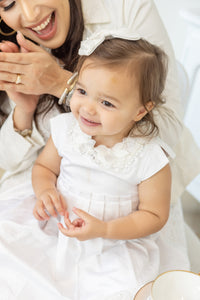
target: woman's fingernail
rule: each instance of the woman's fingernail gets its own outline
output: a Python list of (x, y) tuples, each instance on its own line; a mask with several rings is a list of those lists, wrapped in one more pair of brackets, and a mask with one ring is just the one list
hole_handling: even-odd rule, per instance
[(17, 31), (17, 35), (21, 37), (23, 39), (25, 39), (23, 34), (19, 31)]

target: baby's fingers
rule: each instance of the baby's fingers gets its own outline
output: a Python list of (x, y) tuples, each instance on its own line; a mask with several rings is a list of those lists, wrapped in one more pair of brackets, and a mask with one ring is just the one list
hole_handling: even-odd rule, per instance
[(60, 193), (59, 197), (54, 199), (54, 205), (57, 211), (60, 215), (64, 216), (67, 206), (64, 198)]
[(64, 226), (60, 223), (58, 223), (58, 227), (61, 232), (66, 236), (71, 237), (76, 237), (77, 233), (77, 230), (76, 232), (75, 227), (73, 228), (69, 228), (69, 226), (66, 227), (68, 228), (62, 227)]
[(33, 214), (36, 219), (40, 221), (46, 220), (49, 219), (49, 215), (46, 213), (44, 205), (42, 202), (43, 201), (37, 201), (35, 206), (33, 210)]
[(61, 223), (58, 223), (58, 227), (61, 232), (66, 236), (69, 236), (69, 231), (66, 227), (65, 229)]
[(71, 223), (76, 227), (82, 227), (85, 223), (83, 222), (85, 221), (79, 218), (77, 219), (76, 219)]
[(55, 217), (57, 216), (56, 207), (57, 206), (59, 205), (57, 203), (60, 201), (56, 198), (53, 199), (53, 200), (49, 197), (47, 198), (43, 201), (44, 203), (44, 205), (46, 209), (50, 215)]
[(66, 225), (68, 229), (72, 229), (72, 231), (75, 227), (72, 223), (69, 218), (69, 214), (67, 210), (65, 213), (64, 219), (65, 225)]

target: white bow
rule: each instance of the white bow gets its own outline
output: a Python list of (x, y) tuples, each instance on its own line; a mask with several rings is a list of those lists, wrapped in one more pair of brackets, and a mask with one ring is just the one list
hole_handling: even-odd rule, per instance
[(84, 55), (88, 56), (93, 53), (93, 52), (103, 41), (108, 39), (119, 38), (127, 40), (138, 40), (141, 38), (138, 33), (130, 31), (128, 28), (122, 28), (113, 30), (110, 29), (97, 31), (91, 34), (91, 36), (90, 36), (81, 42), (81, 45), (79, 51), (79, 55)]

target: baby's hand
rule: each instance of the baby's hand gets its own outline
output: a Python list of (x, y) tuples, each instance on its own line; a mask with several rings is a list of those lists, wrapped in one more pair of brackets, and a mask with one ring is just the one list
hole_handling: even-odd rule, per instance
[(81, 241), (100, 237), (104, 237), (106, 232), (106, 222), (100, 220), (94, 217), (82, 210), (75, 208), (73, 208), (73, 212), (79, 217), (72, 222), (70, 221), (68, 212), (65, 212), (65, 216), (64, 220), (65, 222), (66, 228), (60, 223), (58, 223), (59, 230), (65, 235), (69, 237), (74, 237)]
[(46, 190), (39, 196), (37, 200), (34, 208), (33, 213), (36, 219), (40, 221), (47, 220), (50, 218), (50, 215), (54, 217), (58, 216), (57, 215), (57, 211), (60, 215), (64, 215), (64, 214), (66, 210), (66, 203), (64, 197), (55, 189), (51, 188)]

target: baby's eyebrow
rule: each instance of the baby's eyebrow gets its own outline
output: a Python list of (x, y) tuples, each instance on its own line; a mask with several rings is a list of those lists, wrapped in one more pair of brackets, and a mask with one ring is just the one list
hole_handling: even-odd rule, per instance
[[(83, 84), (78, 80), (77, 79), (76, 85), (78, 85), (82, 87), (83, 88), (85, 88), (84, 84)], [(0, 1), (1, 1), (2, 0), (0, 0)]]
[(113, 96), (105, 94), (100, 94), (100, 98), (106, 98), (106, 99), (115, 101), (119, 103), (121, 101)]

